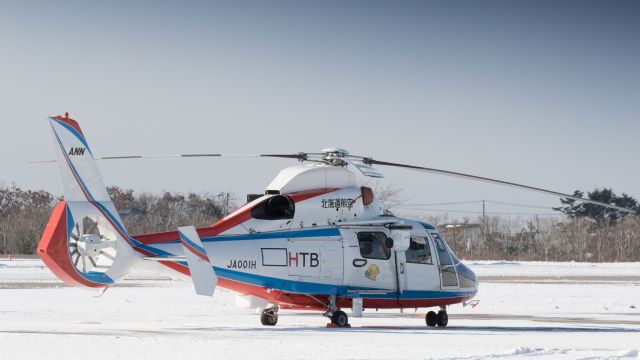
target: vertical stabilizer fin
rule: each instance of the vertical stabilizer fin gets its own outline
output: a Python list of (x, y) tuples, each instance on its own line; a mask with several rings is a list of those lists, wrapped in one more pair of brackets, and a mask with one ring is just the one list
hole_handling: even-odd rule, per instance
[(48, 118), (52, 128), (57, 157), (63, 184), (65, 198), (66, 202), (80, 201), (112, 202), (108, 194), (95, 162), (92, 152), (80, 127), (76, 121), (67, 117), (57, 116)]
[(183, 247), (183, 252), (186, 257), (189, 269), (196, 293), (200, 295), (211, 296), (213, 295), (217, 282), (217, 277), (204, 247), (194, 227), (192, 226), (178, 228), (180, 240)]
[(53, 116), (49, 118), (64, 191), (64, 200), (56, 206), (38, 245), (38, 254), (57, 277), (69, 285), (93, 288), (102, 288), (113, 285), (126, 276), (140, 258), (140, 253), (147, 255), (134, 247), (134, 240), (127, 234), (121, 219), (107, 191), (85, 136), (78, 123), (67, 115), (63, 116)]

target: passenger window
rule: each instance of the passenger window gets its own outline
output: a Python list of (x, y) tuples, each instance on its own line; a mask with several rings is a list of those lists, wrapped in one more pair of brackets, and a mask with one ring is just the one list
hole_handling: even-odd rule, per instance
[(364, 258), (373, 259), (380, 259), (385, 260), (389, 259), (391, 254), (391, 249), (387, 248), (386, 243), (387, 237), (385, 233), (381, 232), (361, 232), (357, 234), (361, 256)]
[(433, 264), (430, 246), (426, 237), (410, 237), (410, 244), (409, 248), (406, 252), (406, 259), (408, 263), (429, 264)]
[(275, 195), (261, 202), (254, 207), (251, 212), (253, 218), (265, 220), (273, 220), (292, 219), (295, 211), (295, 206), (293, 201), (288, 197), (284, 195)]

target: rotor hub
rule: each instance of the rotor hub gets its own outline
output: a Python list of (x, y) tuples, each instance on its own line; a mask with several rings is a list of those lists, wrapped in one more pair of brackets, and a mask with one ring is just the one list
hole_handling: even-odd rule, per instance
[(345, 159), (349, 156), (349, 151), (339, 148), (326, 148), (321, 151), (323, 154), (323, 160), (325, 164), (336, 166), (345, 166), (349, 163)]
[(100, 251), (103, 246), (101, 246), (101, 236), (94, 234), (83, 234), (78, 241), (78, 250), (81, 255), (86, 256), (97, 257), (100, 253)]

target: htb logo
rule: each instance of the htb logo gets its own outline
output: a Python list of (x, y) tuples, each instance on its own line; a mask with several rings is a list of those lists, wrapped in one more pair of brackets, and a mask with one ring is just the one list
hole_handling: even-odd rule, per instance
[(289, 256), (289, 267), (293, 267), (293, 263), (295, 263), (295, 267), (314, 267), (314, 268), (319, 266), (319, 253), (303, 252), (295, 252), (295, 256), (290, 251)]
[(69, 152), (68, 155), (73, 156), (83, 156), (85, 152), (86, 149), (83, 147), (72, 147)]

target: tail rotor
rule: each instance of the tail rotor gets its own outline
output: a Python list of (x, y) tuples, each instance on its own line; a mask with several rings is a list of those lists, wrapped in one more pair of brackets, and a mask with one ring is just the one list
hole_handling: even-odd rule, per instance
[(100, 231), (99, 218), (96, 216), (86, 216), (76, 223), (70, 235), (69, 244), (69, 250), (72, 262), (75, 268), (83, 273), (87, 273), (91, 271), (104, 272), (112, 266), (117, 255), (116, 240), (103, 235), (104, 230)]

